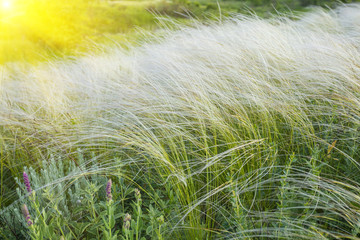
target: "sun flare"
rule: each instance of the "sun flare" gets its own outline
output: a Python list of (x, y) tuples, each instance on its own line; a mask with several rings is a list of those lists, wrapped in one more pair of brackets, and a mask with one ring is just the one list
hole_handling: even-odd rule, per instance
[(12, 5), (12, 4), (10, 0), (2, 0), (2, 1), (1, 5), (2, 9), (7, 10), (11, 9)]

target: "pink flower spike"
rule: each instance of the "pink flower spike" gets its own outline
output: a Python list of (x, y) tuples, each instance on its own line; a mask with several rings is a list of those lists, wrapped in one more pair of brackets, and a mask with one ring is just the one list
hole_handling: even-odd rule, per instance
[(23, 177), (26, 188), (28, 192), (29, 193), (33, 192), (32, 191), (29, 179), (29, 177), (25, 171), (23, 173)]
[(33, 222), (31, 220), (30, 214), (28, 209), (25, 203), (22, 207), (22, 211), (23, 215), (24, 216), (26, 221), (28, 225), (29, 226), (33, 225)]

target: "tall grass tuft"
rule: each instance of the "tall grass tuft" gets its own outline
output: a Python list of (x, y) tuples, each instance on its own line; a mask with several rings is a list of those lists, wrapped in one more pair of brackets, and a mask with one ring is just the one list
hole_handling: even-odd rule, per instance
[[(50, 62), (38, 67), (9, 65), (2, 69), (0, 90), (1, 158), (1, 190), (2, 206), (18, 201), (10, 190), (14, 188), (11, 178), (20, 175), (24, 166), (30, 166), (37, 171), (46, 166), (51, 155), (61, 157), (64, 165), (72, 165), (75, 170), (56, 180), (52, 179), (47, 184), (55, 186), (71, 178), (68, 187), (79, 179), (94, 174), (120, 176), (136, 187), (133, 213), (119, 219), (127, 239), (136, 229), (135, 240), (146, 233), (141, 232), (144, 212), (142, 206), (156, 205), (162, 209), (161, 225), (147, 231), (160, 239), (316, 239), (358, 239), (360, 220), (360, 165), (360, 5), (346, 5), (331, 11), (318, 9), (303, 16), (278, 16), (267, 20), (239, 15), (206, 25), (196, 22), (190, 27), (181, 27), (177, 30), (168, 30), (156, 40), (128, 50), (111, 48), (101, 56), (88, 56), (70, 61)], [(81, 150), (88, 160), (79, 163), (77, 148)]]

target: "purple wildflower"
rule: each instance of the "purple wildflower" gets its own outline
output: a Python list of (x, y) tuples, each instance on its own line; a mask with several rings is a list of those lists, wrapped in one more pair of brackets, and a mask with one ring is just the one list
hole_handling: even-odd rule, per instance
[(109, 179), (106, 186), (106, 196), (108, 201), (110, 202), (112, 199), (112, 195), (111, 191), (112, 183), (111, 179)]
[(28, 209), (25, 203), (22, 207), (22, 212), (28, 225), (29, 226), (33, 225), (33, 222), (31, 220), (30, 214)]
[(26, 188), (28, 192), (29, 193), (33, 192), (32, 191), (29, 179), (29, 177), (25, 171), (23, 173), (23, 177)]

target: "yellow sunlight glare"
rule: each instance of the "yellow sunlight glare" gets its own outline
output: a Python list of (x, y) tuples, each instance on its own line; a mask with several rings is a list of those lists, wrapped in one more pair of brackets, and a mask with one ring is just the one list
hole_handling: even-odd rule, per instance
[(2, 0), (2, 4), (1, 5), (4, 10), (9, 10), (10, 9), (12, 5), (10, 0)]

